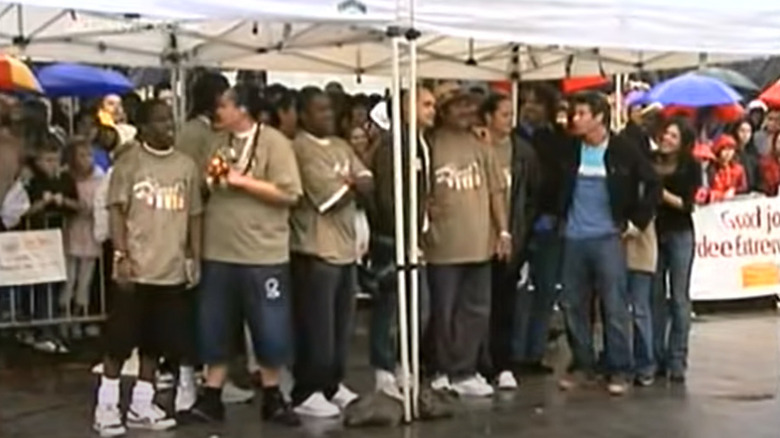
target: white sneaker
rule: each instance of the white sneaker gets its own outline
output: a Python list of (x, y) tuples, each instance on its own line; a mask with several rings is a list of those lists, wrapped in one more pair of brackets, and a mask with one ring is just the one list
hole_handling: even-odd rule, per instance
[(246, 390), (237, 386), (230, 381), (227, 381), (223, 387), (221, 397), (222, 402), (226, 404), (242, 404), (251, 402), (255, 395), (254, 390)]
[(340, 416), (340, 408), (327, 400), (321, 392), (317, 392), (312, 395), (302, 403), (294, 408), (295, 413), (302, 416), (307, 416), (321, 418), (330, 418)]
[(104, 405), (97, 405), (95, 409), (94, 416), (93, 429), (102, 437), (108, 438), (121, 436), (126, 434), (127, 430), (122, 421), (122, 415), (118, 406)]
[(454, 389), (448, 377), (443, 375), (437, 377), (431, 384), (432, 389), (439, 391), (450, 391)]
[(497, 385), (499, 389), (504, 390), (514, 390), (518, 388), (518, 383), (515, 377), (512, 372), (508, 371), (504, 371), (500, 373), (500, 374), (497, 380)]
[(375, 373), (375, 391), (382, 393), (393, 398), (403, 400), (403, 396), (395, 375), (384, 370), (377, 370)]
[(452, 389), (461, 396), (482, 397), (489, 397), (493, 395), (494, 391), (493, 387), (486, 382), (479, 376), (474, 376), (472, 377), (453, 384)]
[(127, 413), (127, 427), (131, 429), (138, 429), (156, 431), (164, 431), (175, 427), (177, 423), (175, 419), (170, 417), (160, 408), (151, 402), (150, 404), (143, 406), (135, 406), (131, 405)]
[(375, 371), (375, 387), (376, 391), (380, 391), (384, 389), (389, 386), (398, 386), (398, 382), (395, 375), (387, 371), (379, 369)]
[(190, 382), (177, 385), (174, 407), (175, 405), (175, 412), (186, 412), (191, 410), (195, 403), (197, 398), (197, 390), (194, 382)]
[(340, 384), (338, 390), (334, 396), (332, 397), (331, 402), (337, 406), (342, 410), (346, 409), (350, 404), (359, 398), (359, 396), (344, 385)]

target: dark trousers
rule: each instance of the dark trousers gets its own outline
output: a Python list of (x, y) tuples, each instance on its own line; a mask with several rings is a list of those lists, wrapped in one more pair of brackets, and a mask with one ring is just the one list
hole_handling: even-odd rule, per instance
[(354, 311), (355, 287), (355, 264), (335, 265), (313, 256), (298, 254), (292, 254), (293, 312), (295, 331), (295, 363), (293, 370), (295, 385), (292, 394), (293, 403), (297, 405), (303, 402), (316, 392), (322, 392), (329, 400), (337, 392), (338, 386), (344, 379)]
[(520, 293), (518, 289), (519, 275), (519, 267), (515, 268), (516, 264), (511, 265), (505, 262), (494, 259), (491, 264), (492, 277), (491, 286), (491, 305), (489, 335), (489, 340), (483, 345), (479, 367), (480, 373), (491, 380), (500, 372), (512, 369), (519, 360), (513, 349), (513, 345), (521, 330), (518, 305)]
[(431, 346), (434, 350), (433, 368), (435, 372), (447, 375), (454, 380), (476, 374), (480, 348), (488, 334), (491, 303), (491, 266), (489, 262), (447, 265), (429, 265), (428, 270), (431, 293), (431, 319), (430, 324)]
[(517, 310), (520, 321), (520, 328), (513, 340), (513, 351), (515, 356), (523, 362), (528, 363), (537, 363), (542, 361), (546, 351), (551, 320), (555, 303), (559, 297), (558, 287), (561, 277), (562, 239), (554, 232), (540, 232), (533, 234), (529, 242), (529, 256), (531, 285), (521, 289), (517, 303)]

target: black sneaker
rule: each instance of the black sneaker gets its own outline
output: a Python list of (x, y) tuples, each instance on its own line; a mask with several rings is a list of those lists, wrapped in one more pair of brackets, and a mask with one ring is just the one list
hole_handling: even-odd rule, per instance
[(529, 375), (550, 375), (554, 373), (554, 369), (545, 365), (541, 362), (531, 362), (522, 364), (519, 368), (520, 374)]
[(295, 427), (301, 425), (300, 419), (293, 409), (290, 403), (285, 400), (277, 386), (272, 388), (265, 388), (263, 391), (263, 402), (261, 410), (261, 414), (264, 421), (266, 421), (290, 427)]
[(209, 388), (205, 388), (203, 392), (198, 398), (195, 404), (190, 411), (190, 415), (195, 421), (203, 423), (219, 423), (224, 421), (225, 415), (225, 408), (220, 397), (221, 390)]
[(670, 383), (671, 382), (677, 384), (684, 384), (686, 381), (686, 377), (685, 373), (681, 372), (671, 372), (669, 376)]

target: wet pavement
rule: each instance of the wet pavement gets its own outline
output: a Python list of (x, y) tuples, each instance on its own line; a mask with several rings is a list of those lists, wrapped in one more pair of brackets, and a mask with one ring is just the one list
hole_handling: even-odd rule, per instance
[[(352, 437), (393, 438), (534, 437), (623, 438), (656, 437), (668, 438), (757, 437), (780, 438), (780, 402), (777, 397), (780, 380), (779, 319), (775, 314), (760, 314), (707, 317), (695, 322), (692, 333), (689, 379), (684, 387), (658, 383), (652, 388), (635, 389), (623, 399), (612, 399), (602, 390), (586, 390), (564, 394), (557, 390), (554, 378), (525, 378), (516, 393), (498, 395), (492, 400), (465, 400), (454, 419), (397, 428), (344, 430), (337, 421), (309, 421), (301, 428), (292, 430), (262, 425), (256, 405), (232, 406), (228, 412), (228, 422), (222, 427), (187, 426), (167, 433), (130, 433), (128, 437), (198, 438), (259, 438)], [(0, 363), (0, 438), (38, 437), (57, 438), (81, 438), (90, 436), (90, 418), (95, 378), (89, 375), (86, 364), (49, 363), (30, 367), (23, 352), (10, 352), (6, 349), (2, 354), (6, 361), (5, 370)], [(358, 331), (348, 382), (358, 390), (370, 390), (371, 372), (367, 364), (365, 334)], [(550, 351), (557, 363), (565, 363), (565, 349), (559, 345)]]

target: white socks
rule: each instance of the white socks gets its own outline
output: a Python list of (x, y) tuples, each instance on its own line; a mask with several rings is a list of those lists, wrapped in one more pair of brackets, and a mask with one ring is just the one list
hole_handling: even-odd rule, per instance
[(120, 379), (113, 379), (102, 377), (100, 386), (98, 392), (98, 396), (97, 401), (98, 405), (107, 406), (118, 406), (120, 397)]
[(194, 370), (194, 367), (188, 366), (181, 366), (179, 369), (179, 377), (178, 386), (188, 388), (196, 386)]
[(153, 383), (138, 380), (135, 385), (133, 389), (132, 397), (131, 406), (138, 407), (143, 407), (148, 406), (152, 404), (155, 393), (155, 389)]

